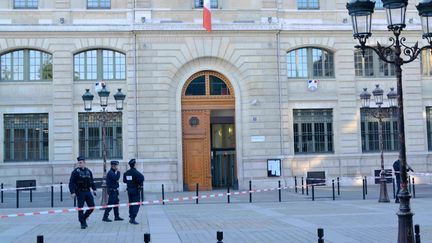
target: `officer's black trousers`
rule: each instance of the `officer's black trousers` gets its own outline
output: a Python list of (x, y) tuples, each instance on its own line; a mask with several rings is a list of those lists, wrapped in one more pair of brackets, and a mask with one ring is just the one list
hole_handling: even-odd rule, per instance
[[(92, 207), (95, 206), (94, 201), (94, 199), (92, 194), (89, 190), (88, 192), (77, 192), (77, 206), (80, 208), (84, 207), (84, 202), (86, 203), (88, 207)], [(78, 216), (79, 222), (84, 222), (90, 215), (93, 211), (93, 209), (89, 209), (91, 210), (82, 211), (78, 211)]]
[[(129, 203), (138, 202), (140, 201), (140, 194), (138, 189), (128, 189), (128, 195)], [(129, 218), (134, 219), (135, 219), (138, 213), (140, 205), (135, 205), (133, 206), (129, 206)]]
[[(108, 205), (118, 204), (119, 202), (119, 192), (117, 191), (108, 191), (108, 196), (109, 194), (108, 201)], [(104, 214), (103, 218), (108, 218), (110, 212), (112, 208), (106, 208)], [(119, 216), (119, 208), (117, 207), (113, 207), (115, 218), (118, 218)]]

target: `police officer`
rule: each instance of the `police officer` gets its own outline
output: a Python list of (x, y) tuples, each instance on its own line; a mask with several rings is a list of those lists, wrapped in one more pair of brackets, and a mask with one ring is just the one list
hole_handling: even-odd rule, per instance
[[(395, 203), (399, 203), (399, 194), (401, 187), (400, 169), (400, 160), (398, 159), (393, 163), (393, 167), (394, 173), (396, 179), (397, 189)], [(407, 172), (410, 171), (414, 172), (414, 170), (407, 164), (406, 163), (407, 167)]]
[[(72, 197), (75, 198), (76, 196), (78, 203), (78, 208), (82, 208), (84, 205), (85, 201), (88, 207), (95, 207), (94, 200), (93, 196), (96, 196), (96, 188), (93, 180), (93, 176), (91, 171), (86, 167), (85, 158), (82, 156), (77, 157), (77, 162), (78, 168), (74, 169), (71, 175), (69, 185), (69, 189)], [(88, 227), (86, 221), (87, 219), (93, 211), (93, 209), (89, 209), (84, 212), (84, 210), (78, 211), (78, 218), (81, 225), (81, 229)], [(93, 195), (90, 190), (91, 188), (93, 191)]]
[[(132, 159), (128, 162), (131, 168), (127, 171), (124, 174), (123, 178), (123, 182), (127, 184), (127, 188), (129, 203), (138, 202), (140, 201), (140, 192), (143, 185), (144, 180), (144, 176), (138, 171), (137, 171), (135, 167), (136, 163), (136, 159)], [(139, 224), (135, 220), (139, 210), (139, 205), (129, 206), (129, 219), (130, 217), (129, 223), (134, 224)]]
[[(118, 192), (119, 185), (120, 173), (118, 170), (119, 161), (111, 161), (111, 168), (108, 172), (106, 176), (106, 180), (107, 192), (109, 196), (108, 201), (108, 205), (118, 204), (119, 202), (119, 190)], [(108, 218), (110, 212), (112, 208), (106, 208), (103, 217), (102, 221), (108, 222), (112, 222), (113, 221)], [(114, 213), (115, 217), (114, 220), (117, 221), (121, 221), (124, 219), (119, 216), (119, 209), (118, 207), (114, 207)]]

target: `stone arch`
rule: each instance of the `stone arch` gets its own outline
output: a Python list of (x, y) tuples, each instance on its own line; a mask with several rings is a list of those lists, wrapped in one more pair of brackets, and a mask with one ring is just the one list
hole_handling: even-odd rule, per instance
[(230, 81), (235, 94), (235, 113), (236, 135), (237, 167), (237, 175), (240, 187), (244, 177), (243, 171), (242, 150), (243, 146), (242, 137), (242, 81), (245, 78), (238, 68), (231, 63), (223, 59), (214, 57), (203, 57), (194, 59), (184, 64), (172, 77), (172, 87), (176, 87), (172, 92), (173, 101), (176, 105), (175, 119), (176, 121), (177, 160), (177, 183), (179, 190), (183, 185), (183, 153), (182, 148), (183, 144), (182, 137), (182, 124), (181, 101), (183, 88), (190, 77), (194, 74), (204, 70), (212, 70), (222, 74)]

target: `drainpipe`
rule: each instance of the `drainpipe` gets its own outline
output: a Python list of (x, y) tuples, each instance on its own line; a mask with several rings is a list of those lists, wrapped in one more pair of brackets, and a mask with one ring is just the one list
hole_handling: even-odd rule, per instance
[(281, 28), (278, 28), (280, 29), (276, 32), (277, 48), (277, 75), (279, 94), (279, 102), (280, 122), (280, 128), (279, 126), (280, 132), (280, 153), (282, 157), (284, 157), (283, 150), (284, 139), (283, 138), (283, 129), (282, 125), (283, 120), (282, 113), (282, 99), (281, 80), (280, 76), (281, 72), (280, 63), (280, 38)]
[(134, 89), (135, 95), (135, 150), (134, 157), (137, 158), (138, 156), (138, 95), (138, 89), (137, 68), (137, 35), (135, 29), (135, 22), (136, 0), (134, 0), (133, 13), (132, 27), (132, 31), (134, 39), (134, 45), (133, 49), (134, 55), (134, 79), (135, 91)]

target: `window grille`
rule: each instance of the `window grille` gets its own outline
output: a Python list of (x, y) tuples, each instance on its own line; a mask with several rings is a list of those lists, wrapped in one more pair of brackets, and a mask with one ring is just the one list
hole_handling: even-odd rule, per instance
[(332, 114), (332, 109), (293, 109), (294, 121), (294, 149), (295, 153), (329, 153), (333, 152), (333, 132), (332, 125), (333, 121)]
[[(89, 159), (102, 159), (103, 157), (102, 122), (97, 118), (103, 114), (95, 112), (90, 112), (86, 113), (79, 113), (79, 153)], [(107, 152), (107, 158), (111, 159), (116, 158), (118, 159), (123, 157), (122, 152), (123, 141), (122, 138), (122, 112), (111, 112), (112, 119), (106, 122), (106, 135), (105, 139)]]
[(41, 161), (48, 161), (49, 138), (48, 125), (48, 113), (42, 113), (38, 114), (4, 114), (4, 162)]

